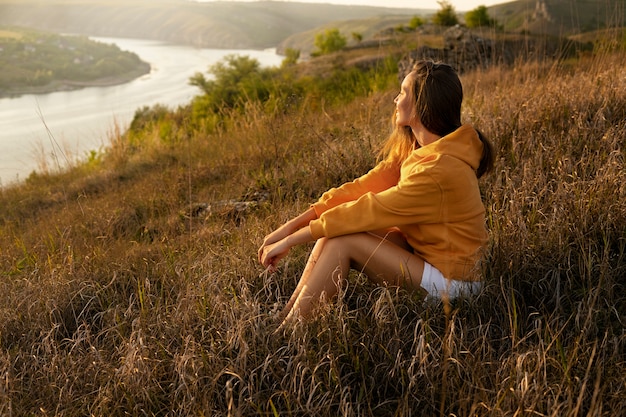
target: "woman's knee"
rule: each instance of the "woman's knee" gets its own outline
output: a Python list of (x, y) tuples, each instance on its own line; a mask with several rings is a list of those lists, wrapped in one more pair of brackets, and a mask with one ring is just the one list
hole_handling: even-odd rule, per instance
[(361, 241), (370, 235), (367, 233), (357, 233), (351, 234), (338, 236), (330, 238), (325, 238), (324, 247), (324, 251), (328, 251), (330, 253), (334, 253), (341, 257), (342, 256), (348, 256), (352, 253), (359, 243)]

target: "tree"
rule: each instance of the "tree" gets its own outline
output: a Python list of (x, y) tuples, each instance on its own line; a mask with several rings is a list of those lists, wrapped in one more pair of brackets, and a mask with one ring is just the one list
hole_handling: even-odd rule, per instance
[(204, 94), (204, 105), (214, 111), (224, 108), (232, 108), (247, 100), (263, 100), (268, 98), (269, 92), (266, 81), (270, 76), (270, 71), (261, 67), (259, 61), (247, 56), (227, 55), (222, 62), (218, 62), (210, 67), (209, 72), (213, 75), (213, 79), (208, 79), (201, 73), (196, 73), (189, 81), (190, 85), (196, 86), (201, 89)]
[(414, 16), (410, 21), (408, 27), (413, 30), (417, 29), (417, 28), (422, 26), (424, 23), (423, 19), (422, 18), (418, 16)]
[(295, 65), (298, 61), (300, 57), (300, 49), (286, 48), (285, 53), (285, 57), (282, 62), (282, 67), (288, 66)]
[(444, 26), (453, 26), (459, 23), (457, 15), (455, 10), (451, 3), (445, 0), (442, 0), (438, 2), (441, 8), (433, 17), (433, 23), (437, 25)]
[(317, 55), (322, 55), (327, 54), (338, 51), (342, 49), (346, 46), (347, 42), (346, 38), (336, 29), (328, 29), (323, 33), (318, 33), (315, 38), (315, 42), (314, 43), (317, 49), (315, 53)]
[(481, 5), (465, 14), (465, 21), (466, 25), (470, 28), (475, 28), (485, 26), (496, 26), (497, 24), (496, 20), (491, 18), (488, 13), (487, 6)]

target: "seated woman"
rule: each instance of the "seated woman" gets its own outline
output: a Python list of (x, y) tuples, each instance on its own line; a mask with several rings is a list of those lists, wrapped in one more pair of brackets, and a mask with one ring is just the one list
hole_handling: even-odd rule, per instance
[(395, 127), (384, 147), (382, 161), (364, 176), (328, 191), (305, 212), (289, 221), (265, 237), (258, 253), (260, 264), (272, 271), (293, 245), (316, 241), (297, 287), (283, 310), (283, 323), (295, 317), (310, 317), (323, 294), (329, 300), (338, 293), (351, 268), (357, 269), (378, 285), (401, 286), (410, 290), (425, 291), (432, 296), (449, 299), (472, 292), (480, 283), (479, 264), (486, 242), (485, 213), (477, 180), (492, 168), (493, 160), (492, 146), (482, 134), (471, 126), (461, 124), (462, 84), (453, 68), (445, 64), (421, 60), (403, 80), (399, 94), (395, 98)]

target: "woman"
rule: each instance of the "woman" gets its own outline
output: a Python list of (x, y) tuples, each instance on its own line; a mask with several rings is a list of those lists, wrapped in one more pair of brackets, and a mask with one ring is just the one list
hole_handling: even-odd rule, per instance
[(480, 284), (478, 266), (487, 237), (484, 211), (477, 179), (490, 170), (493, 162), (492, 147), (482, 134), (468, 125), (461, 125), (462, 86), (456, 72), (446, 64), (420, 61), (405, 78), (395, 99), (395, 128), (383, 150), (384, 160), (364, 176), (328, 191), (305, 212), (289, 221), (265, 237), (258, 253), (260, 263), (271, 272), (294, 245), (316, 241), (298, 285), (283, 311), (284, 322), (298, 316), (308, 318), (323, 295), (329, 299), (336, 295), (351, 267), (365, 273), (374, 283), (426, 292), (433, 297), (450, 298), (470, 292)]

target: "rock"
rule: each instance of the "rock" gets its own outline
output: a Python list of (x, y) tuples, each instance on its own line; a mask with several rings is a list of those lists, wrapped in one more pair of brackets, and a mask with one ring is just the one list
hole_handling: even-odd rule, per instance
[(228, 218), (237, 218), (258, 207), (269, 198), (269, 193), (265, 192), (256, 192), (245, 197), (245, 200), (233, 199), (216, 201), (209, 203), (199, 203), (191, 206), (188, 217), (203, 217), (207, 218), (212, 216), (216, 216)]
[(409, 73), (417, 61), (427, 59), (440, 62), (444, 62), (452, 66), (460, 73), (480, 68), (485, 69), (496, 64), (511, 65), (517, 61), (546, 58), (563, 57), (585, 47), (569, 40), (565, 43), (557, 38), (535, 37), (520, 37), (513, 40), (494, 40), (480, 37), (465, 27), (457, 25), (448, 29), (443, 33), (444, 47), (439, 49), (423, 46), (408, 53), (398, 64), (400, 81)]
[(427, 59), (444, 62), (452, 66), (460, 73), (475, 69), (480, 67), (485, 68), (494, 63), (494, 45), (493, 41), (476, 36), (468, 29), (459, 25), (457, 25), (448, 29), (443, 33), (444, 45), (442, 49), (423, 46), (409, 53), (408, 56), (401, 60), (399, 64), (399, 78), (402, 79), (409, 73), (417, 61)]

